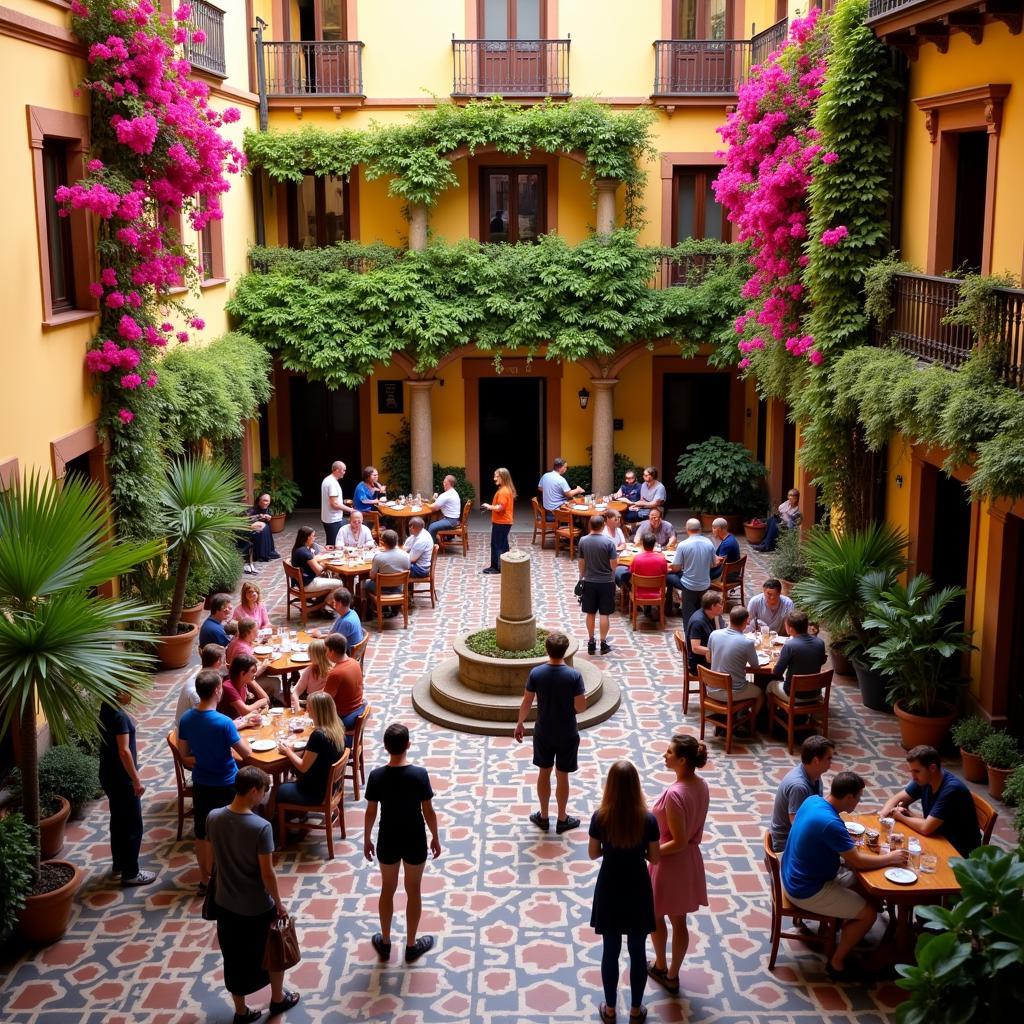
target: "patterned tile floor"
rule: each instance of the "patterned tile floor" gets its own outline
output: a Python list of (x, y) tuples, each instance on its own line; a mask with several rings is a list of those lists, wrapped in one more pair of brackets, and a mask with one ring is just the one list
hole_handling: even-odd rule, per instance
[[(420, 720), (411, 707), (409, 689), (433, 661), (448, 656), (455, 635), (493, 621), (498, 608), (499, 580), (479, 574), (486, 562), (487, 536), (477, 524), (467, 561), (457, 554), (442, 556), (437, 570), (441, 601), (434, 611), (421, 599), (408, 631), (390, 622), (381, 636), (373, 628), (366, 661), (366, 693), (376, 708), (367, 748), (370, 766), (381, 761), (380, 735), (386, 723), (399, 719), (413, 726), (413, 756), (431, 772), (445, 852), (426, 869), (423, 931), (438, 935), (437, 950), (413, 968), (378, 964), (367, 938), (376, 929), (377, 873), (361, 856), (362, 805), (346, 805), (347, 838), (330, 864), (317, 840), (291, 846), (276, 857), (285, 900), (297, 918), (304, 956), (288, 980), (303, 996), (288, 1022), (359, 1020), (395, 1024), (574, 1022), (595, 1018), (600, 997), (599, 944), (588, 923), (596, 865), (588, 860), (585, 828), (561, 837), (540, 835), (525, 819), (534, 806), (530, 743), (452, 733)], [(65, 855), (87, 870), (67, 937), (48, 949), (0, 962), (0, 1019), (6, 1024), (190, 1024), (231, 1019), (212, 925), (200, 919), (190, 824), (176, 843), (173, 775), (164, 740), (184, 672), (156, 674), (148, 705), (139, 711), (139, 750), (145, 784), (143, 865), (160, 870), (159, 882), (145, 889), (123, 890), (103, 879), (109, 867), (105, 804), (97, 801), (69, 831)], [(716, 740), (705, 773), (713, 796), (704, 845), (711, 906), (691, 918), (691, 945), (676, 1000), (651, 985), (646, 994), (651, 1021), (777, 1024), (818, 1021), (874, 1024), (889, 1020), (899, 992), (893, 985), (836, 987), (825, 975), (821, 958), (809, 948), (784, 943), (775, 974), (767, 972), (769, 903), (759, 850), (775, 784), (792, 764), (781, 742), (760, 737), (727, 758)], [(584, 734), (570, 808), (588, 821), (610, 761), (627, 756), (639, 767), (651, 800), (669, 780), (659, 761), (665, 740), (675, 728), (696, 732), (695, 715), (681, 716), (681, 681), (671, 633), (646, 626), (634, 636), (619, 615), (609, 636), (614, 652), (602, 664), (622, 682), (623, 706), (610, 720)], [(896, 722), (862, 708), (848, 680), (833, 689), (833, 736), (839, 744), (835, 767), (855, 769), (869, 778), (868, 802), (876, 803), (905, 781)], [(539, 622), (583, 634), (583, 621), (571, 591), (576, 567), (534, 547), (534, 593)], [(282, 572), (275, 561), (260, 570), (274, 622), (284, 621)], [(759, 586), (768, 564), (754, 555), (750, 582)], [(520, 546), (529, 546), (530, 531), (521, 515), (515, 531)], [(623, 1020), (628, 1006), (624, 979), (618, 1003)], [(401, 942), (403, 898), (399, 896), (396, 941)], [(266, 991), (249, 1002), (266, 1007)], [(282, 550), (293, 534), (278, 537)]]

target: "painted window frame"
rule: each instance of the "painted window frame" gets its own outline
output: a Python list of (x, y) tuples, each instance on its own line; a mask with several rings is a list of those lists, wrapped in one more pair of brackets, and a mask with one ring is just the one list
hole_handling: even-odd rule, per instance
[[(286, 242), (288, 248), (298, 248), (298, 197), (299, 183), (287, 182), (284, 191)], [(316, 239), (318, 248), (329, 244), (326, 240), (326, 177), (306, 171), (303, 177), (312, 177), (314, 181), (314, 205), (317, 232)], [(350, 241), (356, 238), (352, 210), (354, 195), (351, 176), (342, 176), (344, 209), (343, 230), (343, 240)]]
[[(509, 214), (509, 239), (507, 244), (519, 244), (519, 237), (512, 239), (512, 210), (513, 202), (518, 203), (514, 179), (523, 174), (535, 174), (539, 176), (537, 221), (538, 225), (537, 238), (549, 233), (548, 206), (548, 168), (546, 164), (529, 163), (517, 165), (480, 165), (478, 172), (480, 215), (478, 237), (481, 242), (489, 243), (489, 190), (486, 184), (488, 178), (495, 174), (508, 174), (510, 179), (509, 186), (510, 205)], [(535, 245), (536, 239), (528, 242)]]
[[(694, 231), (689, 237), (700, 240), (706, 239), (705, 206), (708, 194), (712, 191), (712, 182), (720, 170), (721, 166), (691, 165), (675, 165), (673, 169), (672, 184), (672, 235), (671, 244), (675, 245), (684, 240), (678, 237), (678, 207), (682, 176), (693, 174), (694, 178)], [(721, 236), (714, 240), (731, 241), (731, 225), (727, 218), (725, 209), (722, 207), (722, 221)]]

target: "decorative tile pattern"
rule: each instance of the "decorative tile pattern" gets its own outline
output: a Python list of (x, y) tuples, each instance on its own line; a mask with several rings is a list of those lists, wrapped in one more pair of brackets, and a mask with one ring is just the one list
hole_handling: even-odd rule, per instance
[[(413, 728), (413, 756), (431, 772), (445, 852), (425, 873), (422, 931), (438, 935), (436, 950), (410, 969), (399, 958), (381, 967), (367, 939), (377, 929), (377, 872), (361, 858), (362, 806), (347, 803), (347, 835), (329, 864), (319, 838), (290, 846), (276, 856), (282, 892), (299, 925), (303, 959), (287, 981), (303, 995), (289, 1022), (352, 1020), (398, 1024), (576, 1022), (596, 1017), (600, 994), (600, 943), (588, 925), (596, 864), (588, 859), (586, 827), (561, 837), (541, 834), (525, 819), (534, 806), (531, 749), (510, 739), (454, 734), (420, 720), (411, 707), (409, 689), (435, 659), (448, 656), (455, 635), (492, 622), (498, 610), (499, 580), (479, 574), (487, 560), (487, 534), (473, 533), (469, 558), (444, 554), (438, 564), (439, 607), (419, 599), (408, 631), (396, 621), (371, 634), (366, 660), (366, 694), (376, 708), (368, 734), (368, 767), (383, 760), (379, 739), (386, 723), (401, 719)], [(139, 750), (146, 792), (143, 865), (161, 871), (156, 885), (125, 891), (103, 879), (109, 868), (105, 804), (98, 801), (69, 830), (65, 856), (88, 869), (67, 937), (52, 947), (0, 965), (0, 1019), (6, 1024), (190, 1024), (231, 1019), (213, 925), (200, 920), (190, 822), (181, 843), (175, 841), (174, 781), (164, 737), (171, 727), (177, 692), (188, 671), (157, 674), (147, 707), (139, 712)], [(775, 785), (792, 763), (780, 741), (760, 737), (727, 757), (715, 739), (706, 772), (712, 800), (704, 846), (711, 906), (691, 918), (691, 946), (682, 975), (682, 996), (674, 1000), (652, 985), (646, 993), (651, 1022), (791, 1024), (802, 1022), (888, 1022), (900, 993), (891, 983), (871, 988), (831, 985), (815, 951), (784, 943), (774, 975), (767, 971), (769, 904), (759, 848)], [(610, 720), (585, 733), (569, 807), (586, 822), (597, 805), (608, 764), (624, 756), (636, 762), (652, 801), (669, 780), (659, 758), (673, 730), (696, 731), (697, 713), (681, 716), (681, 679), (671, 631), (645, 624), (633, 635), (624, 616), (616, 615), (610, 638), (614, 653), (602, 662), (623, 684), (623, 706)], [(858, 770), (869, 778), (868, 804), (905, 782), (896, 721), (862, 708), (849, 682), (833, 688), (833, 736), (839, 744), (835, 767)], [(583, 635), (583, 619), (572, 593), (576, 565), (533, 547), (533, 591), (539, 622)], [(283, 574), (275, 561), (259, 571), (274, 622), (284, 622)], [(755, 593), (769, 565), (756, 553), (747, 564)], [(396, 951), (404, 940), (404, 895), (397, 896)], [(624, 1020), (628, 1004), (625, 976), (618, 1006)], [(517, 524), (519, 546), (529, 547), (529, 530)], [(266, 991), (249, 1002), (266, 1007)]]

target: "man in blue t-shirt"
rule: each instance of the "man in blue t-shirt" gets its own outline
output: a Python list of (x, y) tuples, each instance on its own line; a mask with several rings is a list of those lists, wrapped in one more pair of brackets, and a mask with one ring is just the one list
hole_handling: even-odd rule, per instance
[(781, 878), (783, 889), (792, 903), (802, 909), (844, 921), (838, 944), (827, 966), (828, 975), (835, 981), (854, 980), (857, 975), (844, 964), (846, 957), (871, 928), (877, 916), (877, 909), (851, 888), (854, 878), (851, 870), (905, 864), (908, 859), (907, 850), (901, 849), (882, 856), (862, 852), (856, 846), (840, 814), (854, 812), (865, 785), (864, 780), (854, 772), (840, 772), (834, 777), (828, 799), (813, 794), (804, 800), (794, 818), (782, 857)]
[[(972, 794), (963, 781), (941, 767), (941, 757), (935, 748), (921, 744), (911, 749), (906, 756), (912, 780), (903, 791), (888, 800), (882, 812), (883, 816), (891, 816), (922, 835), (938, 834), (951, 843), (962, 857), (966, 857), (980, 844), (981, 838)], [(923, 814), (911, 814), (908, 808), (916, 799), (921, 801)]]
[(233, 607), (231, 595), (224, 593), (220, 593), (213, 596), (210, 601), (210, 614), (201, 626), (198, 640), (199, 648), (211, 643), (218, 644), (226, 648), (231, 639), (225, 630), (225, 625), (231, 618)]
[(205, 891), (213, 864), (212, 847), (206, 835), (206, 820), (210, 811), (228, 805), (234, 798), (234, 782), (237, 771), (232, 749), (244, 758), (252, 753), (247, 741), (240, 737), (234, 722), (216, 710), (223, 693), (221, 675), (215, 670), (203, 670), (197, 676), (195, 686), (200, 702), (197, 708), (188, 711), (183, 715), (178, 728), (177, 743), (184, 765), (192, 770), (194, 828), (196, 840), (196, 856), (200, 871), (200, 891)]
[(536, 697), (538, 709), (533, 735), (533, 764), (538, 767), (537, 788), (540, 810), (530, 815), (530, 821), (544, 831), (548, 831), (552, 766), (556, 774), (557, 834), (580, 826), (580, 818), (566, 814), (569, 791), (569, 774), (576, 771), (579, 737), (576, 715), (587, 708), (583, 676), (564, 661), (570, 639), (562, 632), (552, 632), (544, 639), (549, 662), (530, 671), (514, 734), (515, 742), (522, 743), (524, 736), (525, 722)]
[(725, 564), (737, 562), (741, 556), (738, 540), (729, 532), (727, 519), (719, 517), (713, 520), (711, 532), (713, 541), (716, 547), (716, 561), (710, 572), (712, 580), (719, 578)]
[(821, 777), (831, 766), (835, 743), (826, 737), (816, 734), (806, 738), (801, 747), (801, 762), (785, 775), (775, 795), (771, 822), (772, 846), (777, 853), (784, 850), (796, 814), (806, 799), (812, 795), (823, 796), (823, 788)]
[(347, 587), (338, 587), (332, 595), (332, 603), (337, 616), (329, 630), (314, 630), (311, 635), (318, 636), (325, 636), (336, 633), (345, 637), (348, 651), (352, 650), (357, 644), (361, 642), (365, 634), (358, 614), (352, 606), (353, 596)]

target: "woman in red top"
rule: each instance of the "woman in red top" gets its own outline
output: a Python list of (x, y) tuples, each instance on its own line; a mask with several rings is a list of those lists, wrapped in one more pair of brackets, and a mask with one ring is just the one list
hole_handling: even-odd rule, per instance
[(491, 559), (489, 567), (482, 570), (486, 574), (500, 574), (500, 556), (509, 550), (509, 535), (511, 531), (513, 520), (514, 503), (516, 492), (508, 468), (500, 467), (494, 471), (494, 480), (497, 490), (492, 503), (483, 503), (482, 508), (491, 511)]

